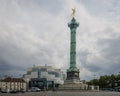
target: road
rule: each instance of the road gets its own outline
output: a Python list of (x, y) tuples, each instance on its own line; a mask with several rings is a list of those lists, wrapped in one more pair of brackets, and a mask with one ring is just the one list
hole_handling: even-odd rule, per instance
[(120, 92), (65, 92), (63, 91), (59, 92), (61, 91), (54, 92), (50, 91), (52, 92), (48, 91), (50, 92), (32, 92), (18, 93), (0, 93), (0, 96), (120, 96)]

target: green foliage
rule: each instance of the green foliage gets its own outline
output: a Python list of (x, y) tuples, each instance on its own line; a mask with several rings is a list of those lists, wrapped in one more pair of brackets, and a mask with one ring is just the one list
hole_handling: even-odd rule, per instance
[(99, 85), (100, 88), (113, 88), (117, 86), (120, 86), (120, 74), (116, 75), (112, 74), (113, 75), (108, 75), (100, 76), (100, 78), (99, 79), (95, 79), (91, 80), (88, 82), (86, 83), (89, 85)]

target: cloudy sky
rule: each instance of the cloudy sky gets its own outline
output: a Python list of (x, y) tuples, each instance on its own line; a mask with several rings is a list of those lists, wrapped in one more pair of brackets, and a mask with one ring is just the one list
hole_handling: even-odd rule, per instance
[(120, 13), (119, 8), (120, 10), (120, 0), (0, 0), (0, 75), (12, 75), (16, 76), (26, 73), (26, 69), (34, 65), (39, 66), (43, 66), (46, 64), (50, 66), (53, 66), (57, 68), (61, 68), (65, 72), (69, 67), (70, 35), (70, 30), (67, 25), (71, 18), (72, 8), (76, 8), (77, 12), (76, 13), (76, 18), (80, 25), (77, 30), (76, 39), (77, 37), (77, 65), (80, 70), (80, 78), (87, 80), (93, 79), (93, 75), (96, 74), (97, 79), (100, 75), (111, 74), (117, 74), (120, 70)]

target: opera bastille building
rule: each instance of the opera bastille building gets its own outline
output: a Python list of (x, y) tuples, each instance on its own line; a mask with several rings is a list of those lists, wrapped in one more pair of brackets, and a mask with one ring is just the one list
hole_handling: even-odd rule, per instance
[(48, 66), (44, 65), (46, 66), (34, 66), (30, 68), (27, 69), (27, 73), (25, 74), (24, 74), (23, 78), (27, 81), (28, 89), (32, 87), (38, 87), (42, 89), (46, 89), (44, 88), (49, 89), (55, 87), (57, 87), (62, 84), (64, 83), (65, 78), (65, 74), (62, 74), (64, 73), (60, 70), (62, 69), (58, 69), (51, 67), (53, 66)]

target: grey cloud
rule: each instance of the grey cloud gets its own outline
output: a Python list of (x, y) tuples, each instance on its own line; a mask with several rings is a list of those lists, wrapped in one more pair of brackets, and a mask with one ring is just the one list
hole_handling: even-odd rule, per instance
[[(120, 43), (120, 38), (118, 37), (119, 38), (114, 38), (114, 37), (110, 39), (105, 40), (107, 39), (99, 39), (98, 43), (97, 43), (99, 48), (103, 48), (102, 49), (100, 52), (101, 56), (104, 60), (94, 57), (93, 61), (94, 60), (93, 62), (92, 60), (92, 63), (87, 62), (87, 60), (85, 59), (81, 60), (83, 64), (83, 66), (87, 68), (89, 70), (93, 72), (99, 73), (103, 73), (110, 74), (119, 72), (120, 70), (119, 71), (120, 65), (120, 58), (119, 60), (120, 56), (120, 46), (119, 41)], [(103, 46), (108, 46), (104, 48), (103, 47)], [(87, 54), (85, 57), (87, 58)]]
[(119, 71), (120, 65), (120, 58), (119, 60), (120, 56), (120, 49), (119, 51), (120, 47), (120, 43), (119, 45), (120, 39), (120, 37), (114, 38), (113, 36), (113, 38), (105, 40), (99, 40), (99, 44), (98, 42), (99, 46), (101, 45), (102, 46), (106, 45), (107, 47), (102, 50), (101, 52), (104, 58), (109, 61), (108, 64), (109, 62), (108, 66), (108, 70), (112, 72), (116, 72)]
[[(16, 75), (20, 74), (19, 71), (22, 71), (20, 72), (25, 71), (25, 68), (23, 66), (19, 66), (11, 64), (9, 64), (11, 63), (6, 61), (6, 60), (0, 58), (0, 74), (1, 76), (8, 75), (12, 75), (16, 74)], [(17, 70), (17, 73), (14, 72), (14, 70)], [(22, 74), (22, 73), (21, 72), (21, 74)]]
[[(25, 73), (26, 69), (34, 65), (44, 65), (46, 64), (52, 66), (61, 68), (65, 70), (69, 68), (70, 51), (69, 53), (69, 39), (70, 35), (69, 28), (67, 28), (67, 22), (68, 18), (64, 17), (60, 17), (64, 14), (66, 14), (62, 8), (66, 8), (66, 6), (62, 6), (63, 2), (65, 1), (55, 0), (23, 0), (25, 1), (20, 0), (14, 1), (8, 0), (8, 3), (4, 0), (0, 2), (0, 69), (1, 73), (7, 72), (11, 72), (15, 74), (14, 69), (18, 70), (18, 74), (21, 72)], [(120, 46), (119, 42), (120, 40), (117, 36), (119, 33), (114, 34), (114, 30), (109, 27), (102, 31), (104, 32), (99, 32), (99, 29), (95, 28), (98, 32), (99, 33), (95, 33), (96, 37), (94, 37), (94, 33), (89, 33), (93, 31), (86, 28), (90, 25), (94, 28), (94, 23), (93, 25), (92, 26), (90, 22), (86, 26), (86, 22), (81, 22), (83, 23), (79, 26), (84, 25), (84, 28), (82, 28), (82, 33), (80, 28), (80, 35), (81, 36), (77, 36), (77, 63), (81, 71), (82, 68), (87, 70), (88, 72), (105, 73), (111, 73), (117, 71), (119, 71), (120, 66), (119, 61), (119, 53)], [(94, 47), (98, 50), (100, 56), (105, 58), (101, 58), (97, 56), (89, 50), (89, 47), (93, 45), (92, 44), (86, 45), (88, 44), (90, 39), (91, 39), (96, 42), (92, 42)], [(101, 38), (108, 33), (111, 38), (109, 39)], [(92, 19), (89, 18), (89, 21), (94, 22), (94, 18)], [(86, 35), (91, 34), (88, 36), (93, 36), (91, 38)], [(81, 40), (86, 40), (85, 44), (84, 41), (79, 41)], [(84, 16), (82, 16), (82, 19), (84, 21)], [(92, 55), (94, 55), (94, 56), (91, 60)], [(78, 46), (83, 46), (82, 48)], [(88, 60), (90, 58), (91, 62)], [(79, 40), (78, 37), (80, 38)]]
[[(106, 27), (103, 31), (99, 32), (99, 29), (97, 33), (100, 33), (98, 34), (97, 34), (95, 38), (96, 38), (96, 42), (94, 42), (94, 45), (92, 47), (96, 49), (92, 50), (89, 50), (89, 48), (91, 48), (91, 46), (89, 46), (89, 47), (84, 49), (82, 48), (78, 50), (77, 57), (77, 63), (80, 64), (79, 67), (80, 69), (84, 69), (84, 68), (86, 69), (93, 74), (95, 73), (98, 76), (105, 74), (115, 74), (119, 72), (120, 70), (119, 71), (120, 65), (120, 58), (119, 60), (120, 56), (120, 46), (119, 41), (120, 43), (120, 37), (119, 32), (118, 32), (112, 28), (110, 27)], [(81, 37), (82, 39), (82, 34)]]
[(51, 15), (51, 13), (54, 14), (58, 14), (61, 10), (63, 7), (61, 0), (49, 0), (51, 1), (47, 0), (35, 0), (37, 1), (31, 0), (23, 0), (25, 1), (18, 0), (17, 3), (21, 6), (25, 8), (27, 11), (28, 9), (31, 10), (29, 9), (36, 10), (36, 7), (42, 9), (41, 11), (44, 11), (42, 10), (49, 12)]
[(84, 4), (84, 5), (87, 9), (87, 11), (88, 9), (90, 13), (95, 15), (99, 17), (101, 17), (101, 16), (107, 19), (113, 20), (113, 19), (117, 21), (120, 19), (120, 15), (119, 17), (120, 11), (119, 12), (120, 5), (120, 1), (118, 0), (108, 0), (110, 1), (106, 0), (99, 0), (101, 1), (93, 0), (81, 0), (80, 2)]
[[(19, 69), (18, 71), (26, 71), (23, 69), (28, 69), (26, 68), (30, 67), (35, 64), (36, 65), (44, 65), (46, 64), (55, 66), (54, 65), (56, 60), (54, 60), (54, 58), (58, 60), (58, 59), (62, 57), (63, 51), (62, 54), (57, 54), (59, 53), (61, 49), (59, 51), (60, 44), (57, 45), (57, 42), (58, 44), (60, 40), (58, 39), (54, 40), (54, 36), (57, 34), (55, 32), (52, 32), (52, 34), (48, 34), (50, 33), (50, 29), (48, 32), (48, 29), (44, 28), (41, 28), (43, 27), (39, 25), (34, 23), (34, 21), (32, 21), (32, 17), (31, 14), (35, 10), (31, 10), (31, 12), (27, 11), (31, 9), (28, 8), (33, 6), (35, 7), (34, 3), (27, 8), (27, 10), (25, 10), (24, 9), (25, 5), (20, 6), (20, 1), (12, 1), (10, 2), (2, 1), (0, 6), (2, 11), (4, 10), (4, 14), (3, 15), (0, 11), (1, 16), (0, 21), (1, 28), (0, 26), (0, 38), (0, 62), (1, 70), (4, 74), (5, 71), (8, 75), (9, 74), (8, 71), (12, 71), (11, 72), (15, 69)], [(34, 30), (34, 26), (36, 26), (41, 27), (37, 29), (39, 30)], [(40, 21), (39, 24), (43, 25), (45, 27), (43, 23), (43, 22)], [(25, 18), (26, 19), (31, 21), (29, 21), (26, 22)], [(36, 20), (38, 23), (38, 20), (37, 19), (33, 19)], [(33, 27), (31, 24), (31, 23), (33, 23)], [(39, 16), (40, 12), (37, 16)], [(30, 24), (26, 24), (26, 23), (30, 23)], [(36, 5), (38, 1), (39, 2), (38, 0), (36, 3)], [(24, 2), (21, 3), (25, 4)], [(25, 1), (26, 3), (28, 2), (26, 1)], [(55, 33), (55, 35), (51, 35), (54, 34)], [(33, 2), (32, 0), (31, 3)], [(29, 15), (28, 19), (27, 18)], [(29, 18), (30, 17), (31, 15), (31, 18)], [(19, 20), (18, 18), (19, 16)], [(39, 37), (38, 35), (39, 33)]]

